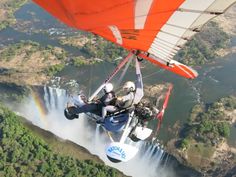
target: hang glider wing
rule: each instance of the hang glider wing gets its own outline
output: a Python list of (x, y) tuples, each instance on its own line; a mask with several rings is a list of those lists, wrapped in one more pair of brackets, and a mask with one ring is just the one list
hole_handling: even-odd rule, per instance
[[(186, 68), (191, 71), (184, 75), (185, 70), (178, 66), (178, 62), (171, 66), (172, 68), (166, 64), (173, 62), (172, 58), (191, 37), (201, 29), (203, 25), (216, 16), (221, 14), (230, 6), (236, 2), (236, 0), (104, 0), (100, 1), (96, 0), (32, 0), (35, 2), (58, 19), (71, 27), (82, 30), (88, 31), (101, 36), (129, 50), (134, 50), (144, 52), (155, 56), (148, 60), (162, 67), (164, 65), (160, 65), (160, 61), (166, 65), (169, 70), (188, 78), (194, 78), (198, 75), (194, 70), (188, 67)], [(181, 73), (177, 71), (181, 69)]]

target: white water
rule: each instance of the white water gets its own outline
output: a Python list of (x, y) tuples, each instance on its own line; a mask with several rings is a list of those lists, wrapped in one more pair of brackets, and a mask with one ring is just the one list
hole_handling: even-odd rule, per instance
[(164, 153), (158, 146), (154, 146), (149, 143), (140, 142), (136, 143), (130, 141), (129, 143), (140, 148), (139, 153), (131, 160), (125, 163), (113, 163), (108, 160), (105, 153), (105, 149), (110, 141), (106, 133), (102, 131), (101, 127), (97, 126), (93, 122), (88, 122), (86, 117), (82, 115), (79, 119), (72, 120), (68, 120), (64, 117), (64, 113), (63, 113), (67, 98), (65, 90), (60, 89), (48, 88), (44, 87), (44, 102), (47, 109), (47, 114), (44, 116), (40, 114), (40, 111), (35, 102), (30, 96), (29, 101), (26, 105), (21, 105), (20, 113), (34, 124), (41, 128), (49, 131), (63, 139), (72, 141), (79, 145), (84, 147), (94, 154), (98, 156), (108, 165), (118, 169), (123, 172), (127, 175), (138, 177), (156, 177), (175, 176), (172, 171), (173, 170), (168, 169), (168, 172), (165, 167), (160, 167), (160, 163), (163, 157)]

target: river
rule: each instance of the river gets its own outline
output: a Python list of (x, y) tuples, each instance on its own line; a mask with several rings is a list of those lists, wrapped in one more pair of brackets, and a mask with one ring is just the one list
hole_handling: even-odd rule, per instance
[[(165, 142), (170, 139), (173, 135), (170, 130), (177, 121), (180, 125), (184, 124), (187, 120), (189, 112), (194, 105), (200, 102), (207, 103), (213, 102), (222, 97), (236, 93), (236, 81), (235, 77), (236, 73), (236, 53), (225, 57), (217, 59), (214, 64), (206, 65), (198, 69), (199, 77), (194, 80), (187, 80), (169, 72), (163, 70), (146, 62), (142, 63), (143, 68), (142, 69), (144, 84), (149, 85), (168, 82), (173, 83), (174, 87), (170, 100), (159, 135), (159, 139)], [(1, 46), (15, 43), (21, 40), (31, 40), (39, 43), (43, 45), (49, 45), (61, 47), (73, 55), (81, 55), (82, 53), (76, 48), (60, 44), (54, 36), (61, 35), (63, 33), (54, 33), (52, 36), (49, 31), (53, 28), (64, 33), (63, 34), (73, 34), (73, 30), (67, 28), (61, 24), (42, 10), (32, 3), (28, 3), (15, 13), (18, 21), (30, 20), (34, 21), (31, 27), (33, 29), (40, 29), (48, 31), (45, 33), (37, 32), (39, 33), (26, 32), (20, 32), (18, 29), (10, 28), (0, 31), (0, 36)], [(77, 80), (79, 84), (85, 86), (87, 93), (90, 94), (101, 84), (106, 77), (115, 67), (115, 65), (111, 63), (104, 62), (91, 66), (87, 66), (79, 68), (68, 66), (58, 75), (67, 80), (73, 79)], [(229, 141), (229, 143), (236, 146), (236, 126), (232, 126)], [(134, 80), (134, 70), (131, 68), (128, 72), (124, 80)], [(234, 37), (231, 42), (231, 46), (236, 46), (236, 37)]]

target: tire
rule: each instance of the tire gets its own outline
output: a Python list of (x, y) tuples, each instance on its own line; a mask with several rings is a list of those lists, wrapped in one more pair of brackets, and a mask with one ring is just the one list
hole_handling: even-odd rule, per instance
[(129, 136), (132, 141), (136, 142), (140, 141), (139, 137), (138, 139), (134, 134), (132, 134)]
[(75, 114), (69, 114), (68, 110), (66, 108), (64, 111), (64, 115), (68, 120), (72, 120), (78, 118), (79, 118), (79, 116)]
[(108, 156), (107, 157), (110, 161), (114, 163), (119, 163), (123, 161), (112, 158)]

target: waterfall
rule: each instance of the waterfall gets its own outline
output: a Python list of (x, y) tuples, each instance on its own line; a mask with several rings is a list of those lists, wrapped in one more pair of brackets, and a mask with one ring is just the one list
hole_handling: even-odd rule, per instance
[(50, 106), (49, 108), (50, 104), (50, 100), (49, 102), (50, 99), (48, 93), (47, 88), (48, 87), (44, 86), (44, 99), (45, 105), (48, 111), (49, 109), (50, 111)]
[(50, 96), (50, 106), (51, 110), (55, 110), (56, 109), (55, 100), (57, 95), (55, 94), (53, 93), (55, 93), (55, 89), (50, 87), (49, 88), (49, 93), (46, 94)]
[[(138, 153), (134, 158), (129, 161), (125, 163), (113, 163), (108, 160), (106, 156), (105, 151), (106, 146), (110, 143), (110, 140), (106, 133), (97, 125), (93, 121), (89, 121), (85, 115), (81, 114), (79, 118), (71, 121), (66, 119), (63, 114), (64, 108), (66, 104), (67, 98), (66, 91), (62, 89), (49, 87), (44, 86), (43, 91), (42, 99), (47, 109), (45, 119), (47, 122), (47, 130), (60, 137), (63, 139), (67, 139), (76, 143), (81, 146), (85, 147), (87, 149), (93, 154), (98, 156), (108, 165), (118, 169), (123, 172), (127, 175), (138, 177), (146, 177), (173, 176), (171, 175), (167, 175), (164, 168), (161, 164), (162, 159), (165, 152), (160, 148), (158, 144), (152, 144), (149, 142), (139, 142), (135, 143), (130, 140), (128, 143), (139, 148), (140, 149)], [(27, 114), (28, 118), (36, 125), (45, 128), (40, 123), (33, 118), (35, 115), (31, 114)], [(28, 104), (24, 106), (24, 110), (32, 110), (31, 113), (34, 112), (33, 110), (38, 108), (31, 106), (35, 104)]]

